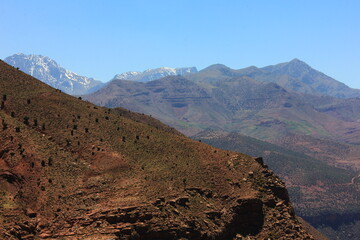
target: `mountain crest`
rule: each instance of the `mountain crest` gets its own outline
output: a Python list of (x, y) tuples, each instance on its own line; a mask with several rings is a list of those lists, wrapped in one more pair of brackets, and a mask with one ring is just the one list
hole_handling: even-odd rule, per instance
[(45, 56), (32, 54), (28, 55), (22, 53), (18, 53), (4, 59), (5, 62), (15, 67), (17, 67), (22, 71), (34, 77), (55, 88), (57, 88), (69, 94), (73, 94), (73, 95), (90, 93), (95, 91), (100, 88), (104, 84), (99, 81), (83, 76), (81, 76), (71, 71), (67, 70), (60, 66), (57, 62), (50, 58)]
[(303, 61), (295, 58), (291, 61), (268, 66), (261, 68), (253, 68), (249, 67), (244, 69), (236, 70), (237, 76), (248, 76), (258, 81), (267, 82), (274, 82), (287, 89), (297, 92), (318, 95), (326, 95), (341, 98), (345, 98), (360, 97), (360, 90), (351, 88), (340, 82), (316, 70)]

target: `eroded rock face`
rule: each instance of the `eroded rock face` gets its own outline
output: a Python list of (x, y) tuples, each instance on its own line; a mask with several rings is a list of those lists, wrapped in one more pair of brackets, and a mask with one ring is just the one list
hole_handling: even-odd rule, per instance
[[(242, 239), (246, 237), (250, 239), (263, 239), (267, 238), (280, 239), (291, 239), (295, 238), (308, 239), (313, 239), (311, 235), (307, 233), (296, 219), (291, 205), (287, 197), (287, 192), (282, 182), (269, 170), (263, 169), (255, 160), (252, 164), (254, 183), (250, 178), (243, 181), (242, 185), (251, 185), (254, 191), (243, 197), (239, 187), (234, 188), (235, 193), (222, 195), (210, 189), (198, 187), (185, 188), (180, 196), (161, 197), (150, 202), (135, 206), (118, 208), (94, 209), (74, 218), (69, 218), (56, 222), (56, 218), (52, 220), (46, 220), (31, 211), (32, 220), (21, 224), (17, 224), (8, 233), (9, 238), (31, 239), (35, 237), (42, 239)], [(259, 185), (261, 181), (266, 181), (266, 185)]]

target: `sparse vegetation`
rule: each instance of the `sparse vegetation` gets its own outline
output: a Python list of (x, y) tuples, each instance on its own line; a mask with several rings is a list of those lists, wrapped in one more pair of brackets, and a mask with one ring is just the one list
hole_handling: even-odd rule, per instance
[[(245, 164), (235, 169), (228, 169), (227, 164), (234, 153), (214, 148), (187, 138), (175, 130), (147, 116), (119, 109), (111, 111), (105, 108), (94, 109), (89, 103), (59, 92), (20, 72), (11, 79), (14, 69), (0, 64), (0, 78), (0, 90), (2, 95), (4, 88), (12, 104), (6, 104), (6, 111), (0, 110), (1, 117), (10, 127), (10, 131), (0, 131), (0, 146), (5, 146), (10, 152), (4, 152), (1, 159), (6, 162), (14, 175), (11, 179), (18, 182), (11, 187), (12, 194), (9, 202), (15, 205), (21, 203), (21, 210), (12, 215), (10, 210), (6, 212), (9, 223), (2, 226), (6, 231), (12, 229), (15, 223), (24, 224), (28, 219), (27, 211), (32, 212), (27, 206), (35, 206), (44, 221), (38, 223), (43, 232), (60, 235), (67, 231), (75, 234), (70, 237), (76, 238), (85, 234), (97, 234), (94, 225), (99, 224), (104, 236), (115, 229), (119, 222), (134, 226), (144, 223), (150, 226), (142, 231), (153, 231), (153, 226), (161, 226), (161, 234), (169, 232), (175, 226), (181, 227), (185, 221), (193, 226), (196, 236), (216, 237), (231, 224), (234, 206), (238, 205), (239, 196), (245, 195), (259, 200), (268, 197), (266, 191), (260, 192), (252, 186), (251, 179), (245, 184), (234, 187), (233, 183), (250, 171), (257, 171), (254, 175), (261, 174), (258, 164), (250, 157), (238, 154)], [(28, 121), (38, 119), (43, 128), (28, 127), (23, 125), (23, 117), (28, 116)], [(16, 233), (28, 238), (33, 237), (34, 233), (15, 229)], [(162, 210), (157, 210), (154, 204), (158, 198), (165, 199), (160, 201)], [(258, 235), (260, 239), (266, 236), (266, 230), (259, 229)], [(15, 126), (21, 126), (21, 134), (13, 134)], [(120, 234), (137, 236), (132, 230)], [(76, 224), (66, 224), (68, 219), (76, 219)], [(16, 112), (17, 118), (10, 118), (10, 111)], [(93, 119), (104, 119), (108, 113), (108, 120), (97, 122)], [(18, 144), (22, 144), (20, 149), (26, 149), (19, 155)], [(282, 211), (287, 212), (286, 207), (278, 207)], [(215, 218), (207, 218), (206, 211)], [(278, 230), (284, 230), (286, 225), (281, 225)], [(221, 221), (215, 220), (220, 212)], [(25, 104), (27, 99), (31, 99), (31, 104)], [(287, 222), (292, 223), (296, 220), (291, 218)], [(10, 80), (4, 81), (5, 74)], [(157, 213), (164, 218), (156, 218)], [(176, 225), (168, 225), (169, 220)], [(169, 239), (179, 237), (170, 235)], [(208, 226), (204, 226), (204, 221), (208, 222)], [(93, 220), (93, 224), (87, 224)]]

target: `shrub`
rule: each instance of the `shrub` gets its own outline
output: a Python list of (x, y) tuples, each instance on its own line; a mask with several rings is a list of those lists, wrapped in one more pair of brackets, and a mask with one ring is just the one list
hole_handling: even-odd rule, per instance
[(186, 186), (187, 180), (186, 178), (182, 178), (184, 179), (182, 180), (184, 185)]
[(51, 166), (53, 165), (53, 160), (50, 156), (48, 159), (48, 165)]
[(6, 130), (8, 127), (7, 122), (6, 124), (4, 120), (2, 121), (3, 129), (4, 130)]
[(23, 120), (24, 124), (29, 125), (29, 117), (26, 116), (23, 118), (24, 122)]

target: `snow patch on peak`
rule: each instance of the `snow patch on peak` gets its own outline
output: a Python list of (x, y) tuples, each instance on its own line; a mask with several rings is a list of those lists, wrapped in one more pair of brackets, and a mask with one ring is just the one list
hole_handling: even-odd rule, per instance
[(69, 94), (77, 95), (82, 94), (90, 93), (100, 88), (104, 84), (99, 81), (83, 76), (77, 74), (63, 68), (56, 62), (52, 59), (48, 57), (40, 55), (35, 55), (33, 54), (27, 55), (20, 53), (18, 53), (4, 59), (4, 61), (13, 66), (17, 67), (24, 72), (34, 77), (55, 88), (57, 88)]
[(120, 74), (114, 75), (116, 76), (112, 79), (115, 80), (129, 80), (133, 81), (146, 82), (156, 80), (164, 77), (178, 75), (184, 75), (192, 73), (196, 73), (197, 71), (196, 67), (177, 68), (161, 67), (160, 68), (152, 69), (148, 69), (142, 72), (127, 72)]

